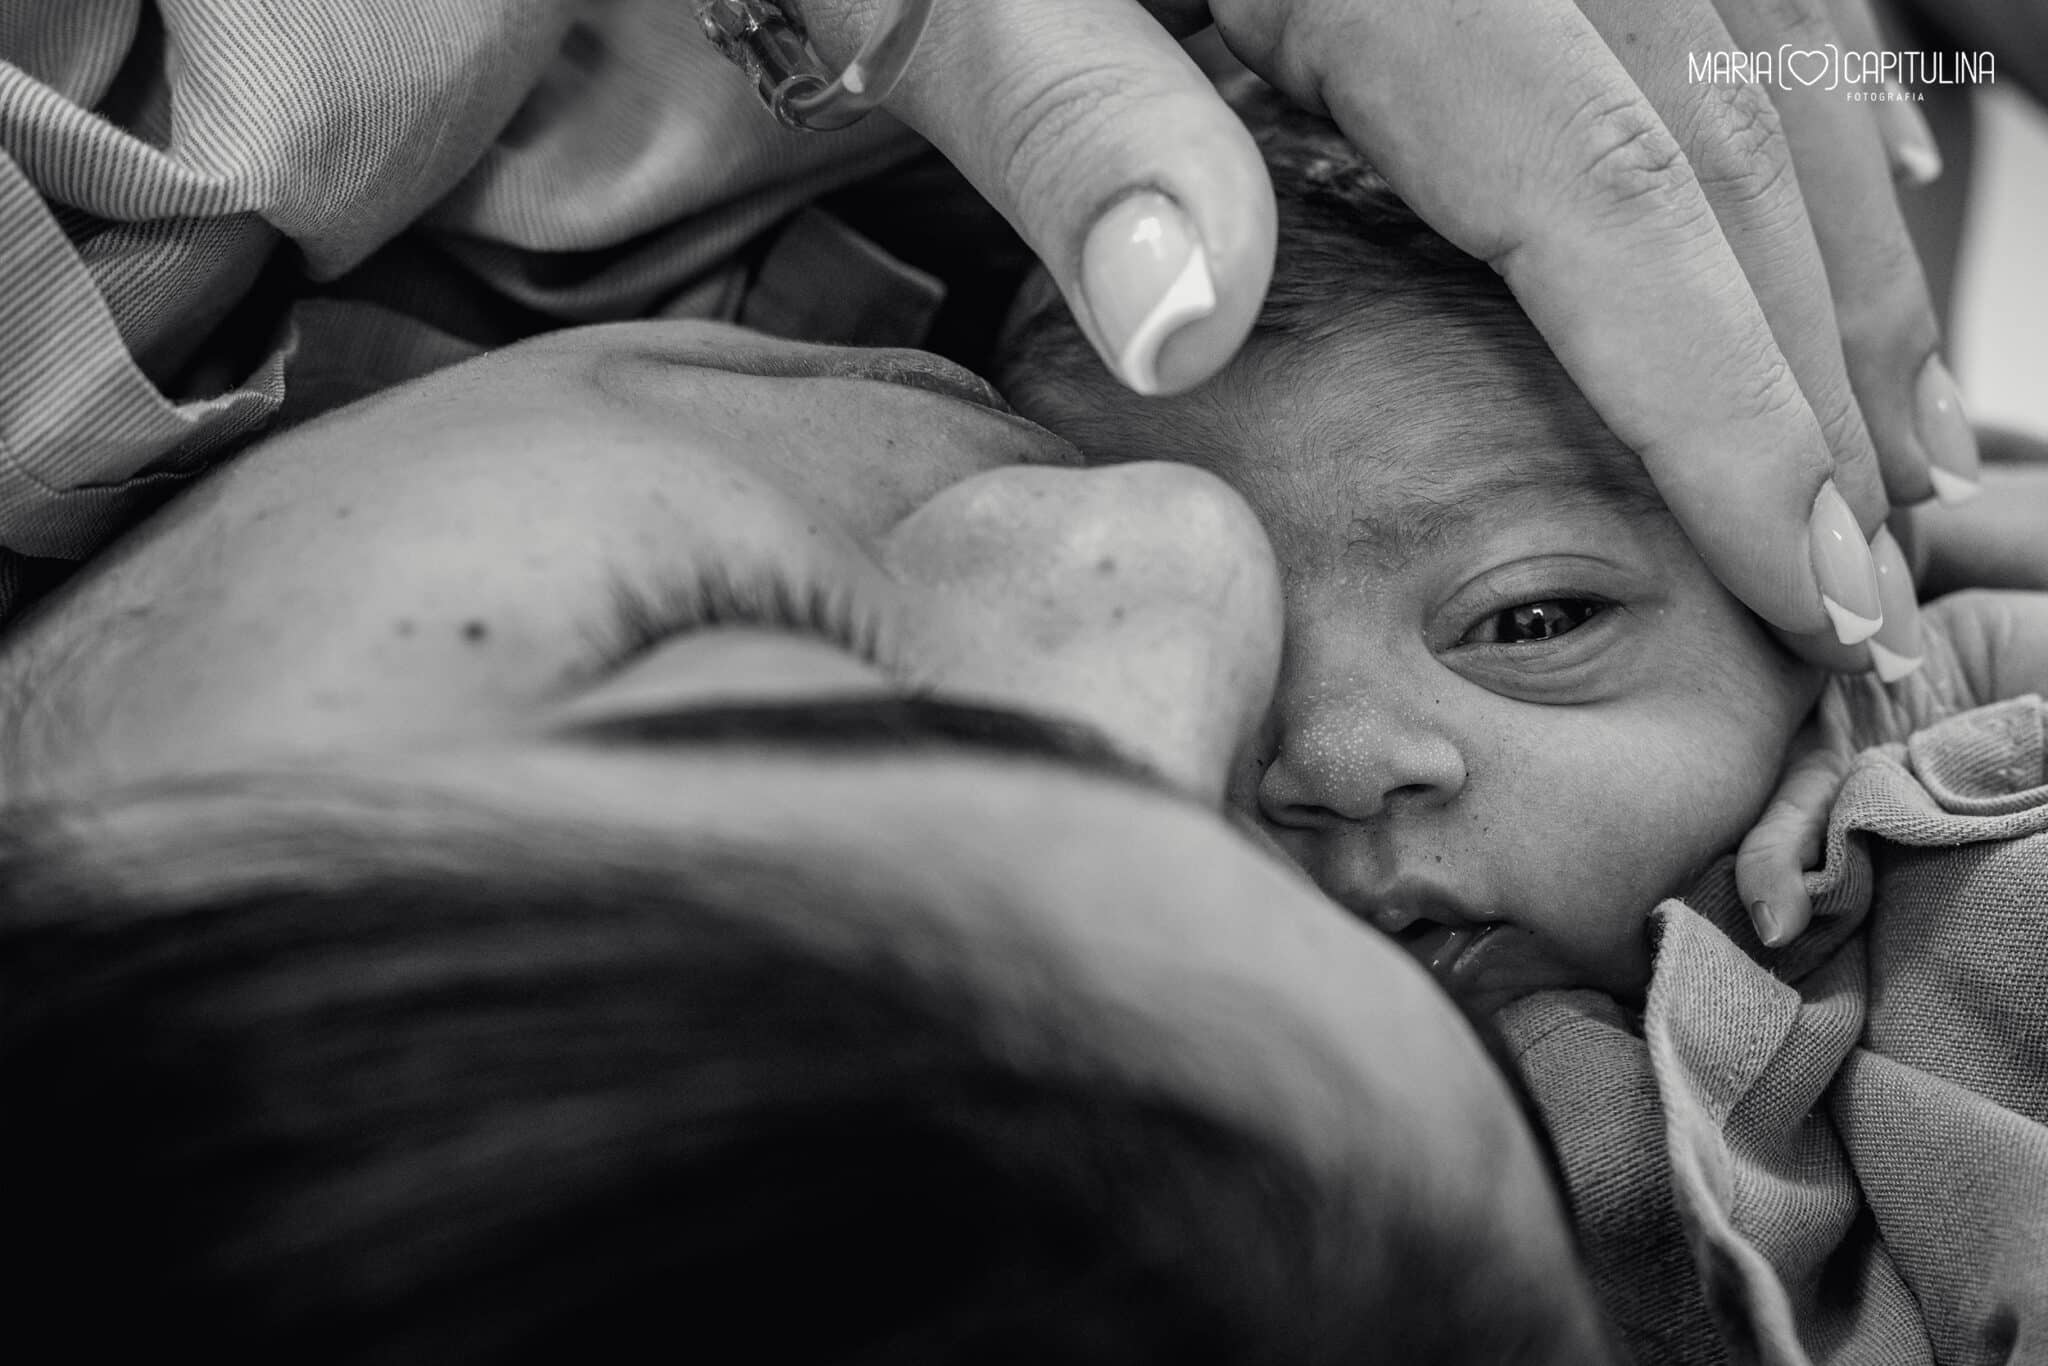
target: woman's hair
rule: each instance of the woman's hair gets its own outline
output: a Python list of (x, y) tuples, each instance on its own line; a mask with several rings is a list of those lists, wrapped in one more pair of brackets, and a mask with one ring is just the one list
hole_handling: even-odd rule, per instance
[[(1357, 1192), (1334, 1190), (1279, 1142), (1101, 1064), (1087, 1005), (1047, 1027), (1073, 1047), (1023, 1046), (929, 944), (865, 952), (790, 927), (875, 916), (906, 924), (882, 887), (807, 861), (573, 827), (384, 782), (311, 773), (170, 783), (66, 810), (9, 813), (0, 836), (0, 1213), (12, 1341), (62, 1343), (67, 1360), (197, 1353), (214, 1362), (506, 1363), (660, 1356), (808, 1362), (1344, 1362), (1454, 1360), (1474, 1323), (1423, 1290), (1484, 1282), (1484, 1270), (1389, 1201), (1384, 1225), (1361, 1227)], [(1533, 1330), (1516, 1360), (1549, 1360)]]

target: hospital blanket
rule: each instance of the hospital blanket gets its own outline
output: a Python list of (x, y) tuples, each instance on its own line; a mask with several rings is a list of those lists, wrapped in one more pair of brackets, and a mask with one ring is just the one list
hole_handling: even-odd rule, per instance
[(2048, 1361), (2048, 706), (2029, 696), (1952, 715), (1860, 754), (1834, 807), (1815, 893), (1816, 927), (1775, 955), (1754, 938), (1725, 859), (1695, 891), (1654, 911), (1655, 970), (1640, 1017), (1593, 993), (1551, 993), (1514, 1004), (1499, 1019), (1557, 1142), (1589, 1270), (1625, 1341), (1643, 1363), (1988, 1363)]

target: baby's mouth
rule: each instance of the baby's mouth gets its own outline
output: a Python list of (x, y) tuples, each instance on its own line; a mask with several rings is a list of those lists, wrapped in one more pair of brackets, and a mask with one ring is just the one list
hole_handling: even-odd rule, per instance
[(1446, 890), (1425, 884), (1397, 882), (1337, 897), (1355, 917), (1378, 929), (1426, 967), (1446, 990), (1458, 995), (1472, 988), (1473, 950), (1486, 942), (1503, 923), (1481, 910), (1476, 910)]
[(1427, 967), (1447, 989), (1452, 987), (1459, 962), (1472, 946), (1496, 929), (1497, 925), (1458, 926), (1430, 920), (1418, 920), (1394, 934), (1398, 943)]

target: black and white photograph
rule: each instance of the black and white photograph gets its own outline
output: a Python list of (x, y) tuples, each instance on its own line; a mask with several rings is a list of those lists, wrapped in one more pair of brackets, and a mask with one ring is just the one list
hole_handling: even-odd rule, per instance
[(2048, 1366), (2048, 0), (0, 0), (0, 1305), (19, 1366), (195, 1358), (219, 1366), (515, 1366), (656, 1361), (826, 1366)]

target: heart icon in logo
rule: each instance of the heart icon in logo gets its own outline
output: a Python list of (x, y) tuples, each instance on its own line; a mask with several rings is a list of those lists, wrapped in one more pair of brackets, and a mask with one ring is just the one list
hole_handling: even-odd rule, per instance
[(1829, 54), (1823, 50), (1803, 50), (1790, 52), (1785, 59), (1785, 70), (1804, 85), (1812, 86), (1826, 74), (1829, 66)]

